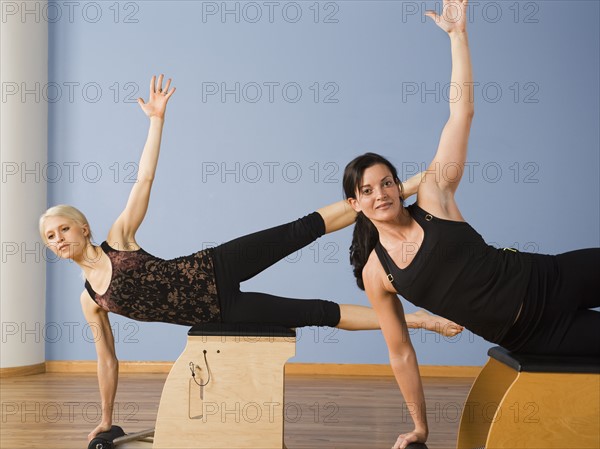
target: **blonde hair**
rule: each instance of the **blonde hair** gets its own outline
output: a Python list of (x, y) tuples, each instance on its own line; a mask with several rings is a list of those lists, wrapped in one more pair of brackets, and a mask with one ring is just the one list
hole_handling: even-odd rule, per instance
[(92, 232), (88, 221), (84, 214), (76, 208), (72, 206), (62, 204), (64, 205), (57, 205), (50, 208), (43, 214), (41, 216), (39, 220), (39, 231), (43, 241), (46, 242), (46, 238), (44, 228), (46, 218), (57, 216), (69, 218), (82, 226), (86, 225), (89, 233), (88, 237), (91, 242), (92, 238)]

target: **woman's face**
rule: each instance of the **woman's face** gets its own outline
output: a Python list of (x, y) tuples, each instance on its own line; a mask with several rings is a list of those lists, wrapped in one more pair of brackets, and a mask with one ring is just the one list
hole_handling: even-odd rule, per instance
[(387, 166), (383, 164), (376, 164), (366, 169), (363, 174), (363, 178), (355, 193), (356, 197), (354, 199), (350, 199), (350, 203), (357, 212), (362, 212), (368, 218), (375, 221), (385, 221), (392, 220), (398, 217), (402, 207), (399, 186), (395, 181), (391, 172)]
[(58, 216), (52, 216), (45, 219), (44, 224), (44, 234), (48, 248), (57, 255), (62, 258), (67, 258), (72, 259), (82, 254), (88, 242), (88, 238), (89, 232), (86, 225), (82, 226), (69, 218)]

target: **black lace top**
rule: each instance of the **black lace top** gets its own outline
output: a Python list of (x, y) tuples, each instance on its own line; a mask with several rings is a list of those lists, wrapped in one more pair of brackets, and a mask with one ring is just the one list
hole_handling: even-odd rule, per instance
[(101, 244), (102, 249), (108, 256), (112, 265), (112, 277), (107, 291), (103, 294), (95, 293), (87, 280), (84, 285), (94, 301), (105, 310), (140, 321), (155, 321), (186, 325), (192, 325), (209, 322), (221, 322), (221, 313), (213, 267), (212, 249), (202, 250), (191, 255), (168, 260), (158, 258), (141, 249), (134, 251), (121, 251), (111, 248), (106, 241)]

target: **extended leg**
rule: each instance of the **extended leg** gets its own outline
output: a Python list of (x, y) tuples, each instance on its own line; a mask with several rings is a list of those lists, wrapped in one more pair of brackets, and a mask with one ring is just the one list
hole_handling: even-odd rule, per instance
[(354, 221), (356, 214), (346, 201), (339, 201), (295, 221), (251, 234), (235, 239), (216, 248), (217, 263), (221, 267), (221, 271), (227, 271), (228, 279), (238, 283), (249, 279), (285, 257), (309, 244), (326, 233), (332, 232), (349, 225)]
[[(373, 309), (365, 306), (344, 304), (340, 305), (334, 302), (316, 299), (295, 299), (254, 292), (239, 292), (233, 304), (224, 318), (226, 322), (239, 323), (255, 323), (281, 325), (289, 327), (318, 326), (336, 327), (347, 330), (375, 330), (380, 329), (379, 321)], [(408, 328), (421, 328), (437, 332), (445, 336), (453, 336), (462, 331), (462, 327), (444, 318), (430, 314), (425, 311), (421, 310), (413, 314), (405, 314)]]
[(223, 322), (240, 324), (253, 323), (268, 325), (277, 325), (291, 328), (309, 326), (325, 326), (334, 327), (340, 322), (340, 308), (338, 304), (330, 301), (315, 299), (293, 299), (263, 293), (251, 292), (238, 292), (233, 299), (230, 306), (224, 311)]
[(320, 214), (315, 212), (304, 217), (289, 223), (247, 235), (218, 246), (215, 250), (217, 277), (222, 286), (231, 285), (235, 290), (241, 282), (246, 281), (280, 260), (314, 241), (325, 233), (325, 224)]
[[(340, 310), (341, 318), (337, 327), (346, 330), (359, 330), (380, 329), (379, 321), (375, 312), (372, 308), (358, 305), (340, 304)], [(463, 331), (463, 327), (451, 321), (441, 317), (430, 314), (423, 309), (411, 314), (405, 314), (405, 319), (408, 327), (416, 329), (424, 329), (436, 332), (449, 337), (454, 336)]]

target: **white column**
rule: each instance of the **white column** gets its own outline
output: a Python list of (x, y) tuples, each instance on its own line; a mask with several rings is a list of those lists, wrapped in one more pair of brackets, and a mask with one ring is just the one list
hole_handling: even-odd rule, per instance
[(47, 202), (47, 187), (44, 177), (44, 168), (47, 162), (47, 131), (48, 105), (44, 97), (48, 76), (48, 42), (47, 1), (12, 1), (0, 0), (0, 82), (2, 98), (0, 104), (0, 155), (2, 179), (0, 185), (0, 240), (2, 247), (2, 256), (0, 276), (0, 320), (1, 326), (0, 369), (23, 367), (45, 363), (45, 345), (42, 331), (45, 325), (45, 297), (46, 269), (43, 249), (37, 228), (38, 217), (45, 210)]

